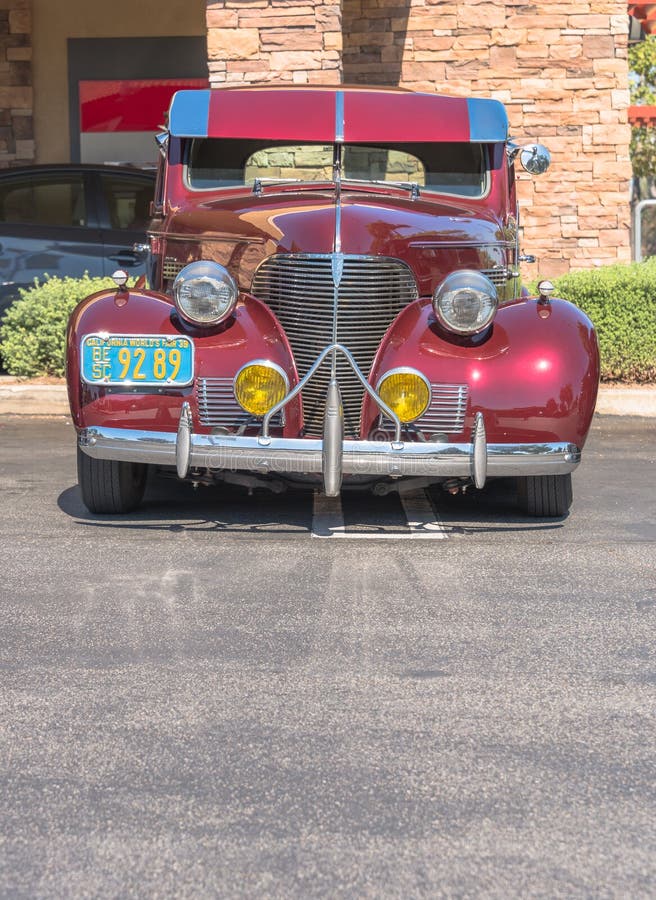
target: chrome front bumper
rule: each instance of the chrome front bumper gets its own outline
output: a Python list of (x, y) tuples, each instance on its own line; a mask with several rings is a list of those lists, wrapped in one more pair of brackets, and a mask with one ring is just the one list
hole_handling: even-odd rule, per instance
[[(184, 476), (190, 468), (222, 470), (242, 470), (280, 475), (321, 474), (324, 470), (324, 441), (320, 439), (297, 439), (193, 434), (182, 428), (177, 434), (114, 428), (94, 427), (81, 430), (79, 441), (81, 449), (92, 458), (128, 461), (178, 467), (179, 475)], [(387, 477), (431, 476), (437, 478), (457, 477), (470, 478), (481, 488), (487, 477), (558, 474), (572, 472), (580, 462), (581, 452), (575, 445), (568, 443), (510, 444), (484, 444), (484, 437), (470, 443), (390, 442), (347, 440), (342, 442), (342, 474)]]

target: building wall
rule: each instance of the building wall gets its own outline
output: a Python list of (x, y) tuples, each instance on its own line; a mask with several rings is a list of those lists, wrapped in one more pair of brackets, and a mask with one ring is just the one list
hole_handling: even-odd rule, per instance
[(31, 11), (29, 0), (0, 0), (0, 167), (31, 163), (34, 158), (32, 67)]
[(555, 276), (571, 269), (629, 259), (629, 155), (627, 34), (628, 20), (626, 0), (556, 0), (528, 3), (516, 0), (343, 0), (343, 6), (300, 0), (226, 0), (208, 3), (207, 15), (211, 78), (214, 85), (266, 80), (319, 84), (329, 82), (388, 84), (458, 95), (494, 96), (507, 104), (513, 137), (520, 142), (541, 141), (552, 151), (552, 168), (537, 179), (523, 174), (520, 186), (524, 250), (537, 256), (538, 264), (523, 267), (524, 277)]
[(247, 0), (210, 0), (207, 5), (208, 48), (210, 79), (214, 86), (246, 82), (274, 81), (295, 83), (338, 84), (341, 80), (342, 15), (340, 0)]
[(105, 5), (87, 0), (32, 0), (34, 24), (33, 29), (34, 55), (33, 73), (34, 83), (34, 113), (37, 162), (67, 162), (70, 158), (69, 110), (67, 43), (68, 38), (105, 38), (195, 36), (205, 34), (205, 0), (113, 0)]

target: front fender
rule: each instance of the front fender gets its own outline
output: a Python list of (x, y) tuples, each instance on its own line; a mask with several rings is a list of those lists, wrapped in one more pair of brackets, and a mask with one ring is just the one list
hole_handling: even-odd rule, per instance
[[(370, 378), (374, 387), (385, 372), (394, 368), (407, 366), (418, 369), (431, 383), (467, 385), (468, 400), (464, 431), (452, 438), (465, 439), (471, 432), (475, 415), (479, 410), (484, 416), (488, 440), (494, 442), (567, 441), (583, 447), (593, 416), (599, 380), (599, 355), (596, 335), (592, 323), (578, 308), (564, 300), (553, 299), (550, 304), (541, 304), (534, 298), (522, 298), (499, 308), (490, 332), (482, 339), (466, 340), (447, 335), (436, 322), (430, 299), (421, 299), (403, 310), (386, 334), (373, 365)], [(363, 433), (368, 434), (379, 412), (368, 397), (363, 408)]]
[[(266, 306), (250, 295), (241, 295), (233, 314), (226, 322), (210, 331), (188, 327), (179, 319), (172, 298), (158, 292), (130, 290), (125, 304), (117, 305), (117, 291), (103, 291), (89, 297), (76, 307), (69, 320), (67, 340), (67, 377), (69, 398), (74, 424), (78, 429), (94, 426), (118, 427), (165, 431), (177, 431), (181, 405), (186, 400), (190, 404), (196, 432), (207, 433), (212, 429), (200, 425), (195, 385), (197, 379), (211, 377), (232, 378), (245, 363), (257, 359), (266, 359), (278, 365), (286, 372), (291, 388), (297, 383), (298, 377), (289, 344), (277, 320)], [(186, 336), (193, 340), (195, 356), (194, 384), (183, 388), (159, 387), (138, 389), (84, 384), (80, 376), (80, 343), (85, 334), (98, 333)], [(297, 434), (301, 426), (300, 399), (287, 406), (284, 434)]]

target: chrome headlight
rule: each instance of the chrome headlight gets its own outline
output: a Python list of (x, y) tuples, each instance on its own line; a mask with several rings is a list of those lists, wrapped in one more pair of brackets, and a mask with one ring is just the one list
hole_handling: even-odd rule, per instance
[(179, 272), (173, 283), (173, 295), (176, 306), (181, 316), (190, 323), (201, 325), (217, 325), (228, 317), (234, 308), (238, 297), (238, 290), (235, 280), (223, 266), (211, 261), (200, 261), (190, 263)]
[(486, 328), (492, 320), (498, 307), (498, 297), (495, 285), (483, 273), (473, 270), (459, 270), (448, 275), (435, 291), (433, 299), (433, 308), (438, 319), (445, 328), (459, 334), (476, 334)]

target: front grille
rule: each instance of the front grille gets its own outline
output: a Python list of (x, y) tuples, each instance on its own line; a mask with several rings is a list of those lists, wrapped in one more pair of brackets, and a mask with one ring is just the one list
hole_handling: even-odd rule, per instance
[(481, 270), (481, 274), (486, 276), (498, 287), (505, 287), (509, 279), (509, 273), (507, 268), (503, 267)]
[[(449, 435), (461, 433), (464, 428), (468, 397), (468, 386), (455, 384), (431, 383), (431, 401), (427, 410), (413, 425), (426, 435), (442, 433)], [(381, 427), (386, 431), (390, 431), (394, 424), (385, 417), (381, 416)]]
[[(333, 341), (334, 290), (330, 255), (288, 255), (278, 254), (264, 261), (256, 273), (251, 288), (253, 294), (268, 304), (279, 320), (290, 342), (300, 377), (304, 376), (321, 351)], [(363, 373), (367, 375), (384, 334), (391, 323), (403, 308), (418, 297), (416, 283), (410, 267), (393, 258), (345, 256), (338, 296), (336, 339), (350, 350)], [(338, 355), (337, 374), (342, 394), (346, 437), (358, 437), (363, 389), (347, 361)], [(306, 434), (322, 435), (325, 399), (330, 375), (330, 367), (328, 359), (302, 392)]]
[(468, 397), (468, 385), (431, 383), (431, 402), (427, 411), (417, 422), (417, 426), (426, 433), (438, 433), (455, 434), (463, 431)]
[[(211, 377), (197, 379), (196, 388), (200, 423), (206, 426), (221, 426), (232, 430), (258, 424), (260, 421), (242, 409), (235, 398), (232, 378), (226, 378)], [(282, 421), (279, 413), (272, 421), (272, 425), (279, 425)]]
[(173, 280), (179, 273), (186, 264), (172, 257), (165, 257), (162, 264), (162, 276), (163, 280)]

